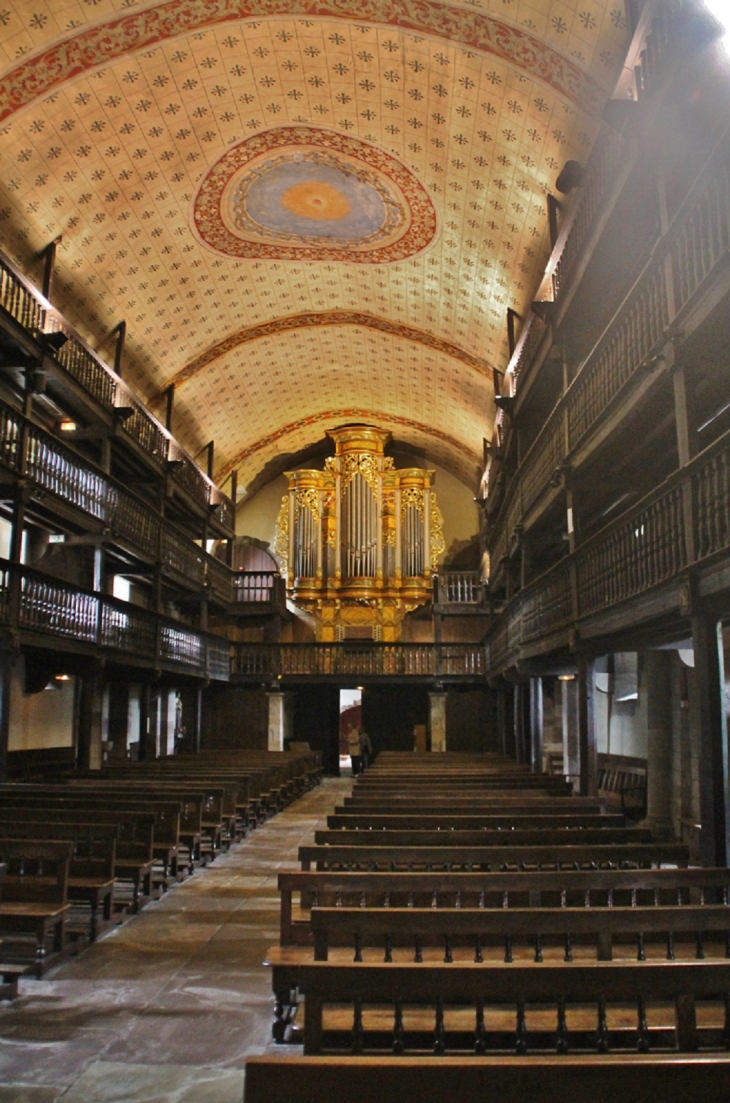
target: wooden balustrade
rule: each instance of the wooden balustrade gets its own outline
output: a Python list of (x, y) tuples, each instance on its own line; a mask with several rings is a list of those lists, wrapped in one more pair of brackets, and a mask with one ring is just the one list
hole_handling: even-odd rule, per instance
[[(502, 555), (515, 551), (508, 546), (526, 511), (538, 500), (576, 449), (605, 417), (606, 411), (630, 382), (644, 377), (641, 368), (652, 367), (663, 350), (670, 335), (710, 277), (725, 263), (730, 247), (730, 136), (724, 135), (628, 295), (582, 365), (528, 451), (513, 478), (489, 537), (490, 552), (496, 568)], [(666, 275), (671, 272), (671, 295)], [(567, 417), (567, 437), (562, 425)]]
[[(545, 637), (599, 611), (604, 611), (683, 575), (689, 568), (701, 564), (717, 553), (730, 551), (730, 431), (654, 491), (523, 590), (508, 605), (490, 632), (486, 641), (487, 669), (491, 674), (517, 660), (522, 644)], [(686, 499), (690, 499), (691, 532), (687, 531)], [(575, 594), (572, 585), (572, 571), (576, 577)]]
[(233, 575), (233, 600), (238, 603), (269, 604), (275, 600), (276, 590), (275, 582), (280, 576), (276, 571), (239, 571)]
[(235, 645), (232, 673), (246, 677), (295, 678), (300, 676), (377, 678), (382, 677), (454, 678), (483, 676), (486, 670), (485, 649), (479, 644), (385, 644), (356, 643), (338, 643)]
[(132, 409), (123, 424), (123, 433), (161, 464), (172, 461), (175, 466), (172, 472), (173, 481), (203, 507), (214, 507), (218, 522), (232, 532), (235, 512), (234, 504), (215, 485), (157, 420), (62, 316), (12, 264), (7, 257), (0, 255), (0, 308), (22, 326), (41, 344), (45, 333), (63, 332), (67, 339), (61, 349), (45, 349), (68, 375), (96, 402), (109, 412), (117, 408)]
[(476, 605), (482, 603), (484, 599), (484, 589), (481, 577), (478, 571), (459, 571), (445, 570), (439, 572), (437, 576), (437, 595), (439, 604), (461, 604)]
[(69, 640), (105, 651), (114, 651), (144, 659), (152, 666), (160, 662), (182, 667), (200, 676), (227, 681), (230, 675), (229, 645), (226, 640), (199, 632), (189, 627), (133, 605), (53, 578), (40, 572), (0, 560), (0, 625), (15, 631)]
[[(137, 498), (109, 476), (94, 468), (61, 442), (23, 417), (9, 406), (0, 401), (0, 463), (18, 474), (23, 474), (45, 491), (50, 492), (106, 525), (112, 533), (140, 551), (145, 556), (159, 559), (164, 567), (184, 577), (195, 587), (202, 588), (208, 579), (213, 598), (226, 605), (232, 600), (232, 573), (226, 565), (208, 555), (193, 541), (162, 520), (151, 506)], [(23, 432), (25, 428), (25, 447), (23, 452)]]

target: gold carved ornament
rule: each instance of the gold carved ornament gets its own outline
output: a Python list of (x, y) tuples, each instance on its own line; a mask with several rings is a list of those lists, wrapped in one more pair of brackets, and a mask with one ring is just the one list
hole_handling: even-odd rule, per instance
[(405, 517), (406, 513), (409, 508), (415, 508), (422, 522), (424, 518), (424, 492), (421, 488), (409, 487), (402, 491), (401, 496), (401, 522)]
[(344, 490), (358, 473), (364, 478), (375, 492), (379, 475), (377, 459), (372, 454), (366, 453), (348, 454), (341, 458), (342, 489)]
[(438, 559), (445, 549), (445, 542), (443, 534), (443, 517), (438, 506), (435, 492), (430, 491), (430, 540), (431, 568), (432, 572), (436, 572), (438, 565)]
[(297, 489), (295, 493), (295, 518), (298, 519), (303, 508), (307, 508), (313, 515), (315, 522), (319, 522), (319, 509), (318, 494), (317, 490), (313, 488), (302, 490)]
[(274, 552), (280, 561), (283, 576), (288, 578), (289, 544), (289, 494), (283, 496), (277, 519), (274, 544)]

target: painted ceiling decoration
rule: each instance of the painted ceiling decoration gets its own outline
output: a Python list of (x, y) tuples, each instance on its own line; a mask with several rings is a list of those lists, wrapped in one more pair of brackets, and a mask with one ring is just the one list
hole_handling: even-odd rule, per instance
[[(452, 343), (415, 328), (362, 312), (333, 310), (324, 312), (298, 314), (270, 320), (257, 326), (251, 326), (230, 335), (187, 365), (168, 381), (178, 387), (189, 380), (214, 361), (240, 346), (263, 337), (296, 329), (304, 329), (325, 326), (329, 327), (346, 326), (365, 327), (396, 335), (438, 351), (463, 362), (485, 377), (491, 379), (494, 369), (480, 358), (470, 354)], [(150, 404), (157, 405), (162, 402), (164, 394), (161, 390)]]
[[(478, 469), (481, 456), (466, 450), (462, 443), (439, 430), (409, 418), (395, 416), (383, 410), (367, 410), (355, 407), (344, 408), (321, 411), (278, 428), (276, 433), (253, 442), (232, 459), (221, 472), (224, 478), (235, 468), (239, 468), (256, 453), (272, 445), (285, 442), (287, 438), (303, 429), (330, 421), (364, 421), (375, 422), (380, 426), (391, 427), (398, 429), (409, 428), (415, 430), (426, 439), (432, 438), (449, 446), (460, 452), (464, 460), (453, 472), (457, 478), (464, 478), (465, 466), (471, 475)], [(453, 469), (453, 465), (446, 460), (444, 467)]]
[(251, 485), (321, 439), (324, 423), (365, 418), (472, 487), (495, 412), (493, 378), (507, 364), (506, 308), (525, 317), (549, 255), (546, 197), (566, 160), (586, 161), (599, 131), (603, 106), (616, 85), (628, 35), (623, 0), (471, 0), (467, 3), (395, 0), (152, 0), (0, 0), (0, 245), (35, 280), (40, 250), (59, 237), (53, 302), (98, 349), (119, 320), (127, 323), (123, 376), (152, 407), (171, 383), (176, 384), (173, 430), (193, 453), (213, 438), (219, 478), (240, 467), (239, 488)]
[(234, 257), (377, 264), (394, 263), (421, 252), (433, 242), (437, 231), (436, 210), (425, 188), (407, 168), (390, 155), (345, 134), (308, 127), (286, 127), (267, 130), (235, 145), (208, 171), (195, 197), (193, 212), (195, 230), (205, 244), (216, 251)]

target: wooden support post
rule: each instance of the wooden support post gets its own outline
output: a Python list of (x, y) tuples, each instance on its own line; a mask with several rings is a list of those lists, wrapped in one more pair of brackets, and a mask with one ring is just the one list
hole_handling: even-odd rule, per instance
[(165, 422), (165, 426), (169, 433), (172, 431), (172, 425), (174, 405), (175, 385), (176, 384), (172, 383), (165, 389), (164, 393), (166, 401)]
[(214, 461), (214, 440), (210, 440), (206, 446), (207, 454), (207, 474), (209, 479), (213, 479)]
[(102, 670), (97, 664), (91, 667), (82, 675), (78, 700), (78, 720), (76, 745), (78, 767), (83, 770), (100, 770), (102, 763)]
[(721, 627), (716, 617), (702, 613), (692, 617), (692, 632), (695, 660), (695, 669), (699, 699), (700, 731), (699, 766), (701, 822), (700, 851), (703, 866), (726, 866), (730, 855), (730, 796), (728, 792), (728, 760), (727, 727), (724, 702), (725, 686)]
[(644, 693), (646, 702), (647, 728), (647, 813), (646, 822), (659, 839), (669, 839), (673, 837), (672, 811), (673, 726), (672, 721), (672, 683), (671, 674), (672, 652), (656, 650), (645, 652), (641, 657), (642, 666), (639, 684), (639, 694)]
[(143, 761), (155, 760), (156, 756), (156, 717), (153, 713), (153, 704), (156, 700), (153, 696), (150, 685), (146, 683), (140, 684), (139, 701), (139, 759)]
[(42, 283), (42, 294), (45, 299), (51, 301), (53, 290), (53, 282), (56, 260), (57, 246), (61, 240), (60, 236), (47, 245), (43, 252), (44, 262), (44, 267)]
[(129, 694), (129, 684), (115, 676), (109, 682), (109, 696), (107, 738), (112, 744), (110, 757), (117, 760), (125, 760), (127, 755), (128, 734)]
[(7, 769), (8, 763), (10, 720), (11, 677), (13, 654), (7, 651), (0, 651), (0, 784), (8, 779)]
[(578, 661), (577, 691), (578, 697), (578, 733), (580, 757), (580, 796), (595, 796), (597, 783), (597, 757), (594, 718), (593, 685), (593, 661), (581, 654)]
[(126, 334), (126, 321), (122, 320), (118, 324), (115, 331), (117, 335), (114, 360), (114, 372), (121, 380), (122, 376), (122, 364)]
[(516, 328), (515, 324), (519, 317), (516, 311), (508, 307), (507, 310), (507, 321), (508, 343), (510, 357), (513, 355), (516, 344)]
[(558, 213), (561, 209), (561, 205), (554, 195), (548, 193), (547, 198), (547, 208), (549, 232), (550, 246), (551, 252), (554, 248), (557, 241), (559, 232), (558, 225)]

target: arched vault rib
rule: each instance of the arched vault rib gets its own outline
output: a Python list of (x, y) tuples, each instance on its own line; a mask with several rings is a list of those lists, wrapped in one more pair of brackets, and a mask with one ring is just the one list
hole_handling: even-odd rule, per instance
[[(493, 380), (496, 370), (484, 360), (470, 353), (451, 342), (404, 323), (396, 322), (365, 312), (334, 309), (321, 312), (306, 312), (277, 318), (255, 325), (246, 327), (230, 334), (185, 365), (167, 381), (166, 388), (173, 384), (176, 388), (190, 380), (215, 360), (252, 341), (296, 330), (321, 327), (356, 326), (374, 329), (424, 346), (460, 361), (484, 377)], [(161, 402), (164, 393), (161, 389), (151, 400), (150, 404), (153, 408)]]
[[(463, 463), (464, 459), (473, 463), (476, 469), (480, 465), (481, 457), (450, 435), (434, 427), (406, 417), (391, 414), (385, 411), (352, 407), (346, 407), (321, 411), (280, 427), (246, 446), (215, 473), (219, 483), (226, 479), (230, 473), (256, 453), (305, 427), (317, 425), (327, 422), (360, 421), (377, 424), (380, 428), (386, 428), (392, 425), (413, 429), (427, 436), (438, 440), (457, 453)], [(453, 464), (454, 474), (459, 471), (459, 464)], [(460, 471), (456, 477), (464, 479)]]
[(421, 0), (416, 7), (405, 0), (288, 0), (209, 0), (201, 4), (184, 0), (169, 1), (99, 23), (56, 41), (53, 45), (27, 56), (0, 79), (0, 122), (37, 99), (48, 96), (63, 83), (129, 53), (147, 49), (169, 39), (201, 32), (216, 25), (248, 18), (269, 18), (283, 15), (367, 21), (431, 35), (495, 56), (549, 86), (556, 92), (596, 116), (601, 112), (606, 95), (593, 77), (529, 31), (475, 10), (429, 0)]

